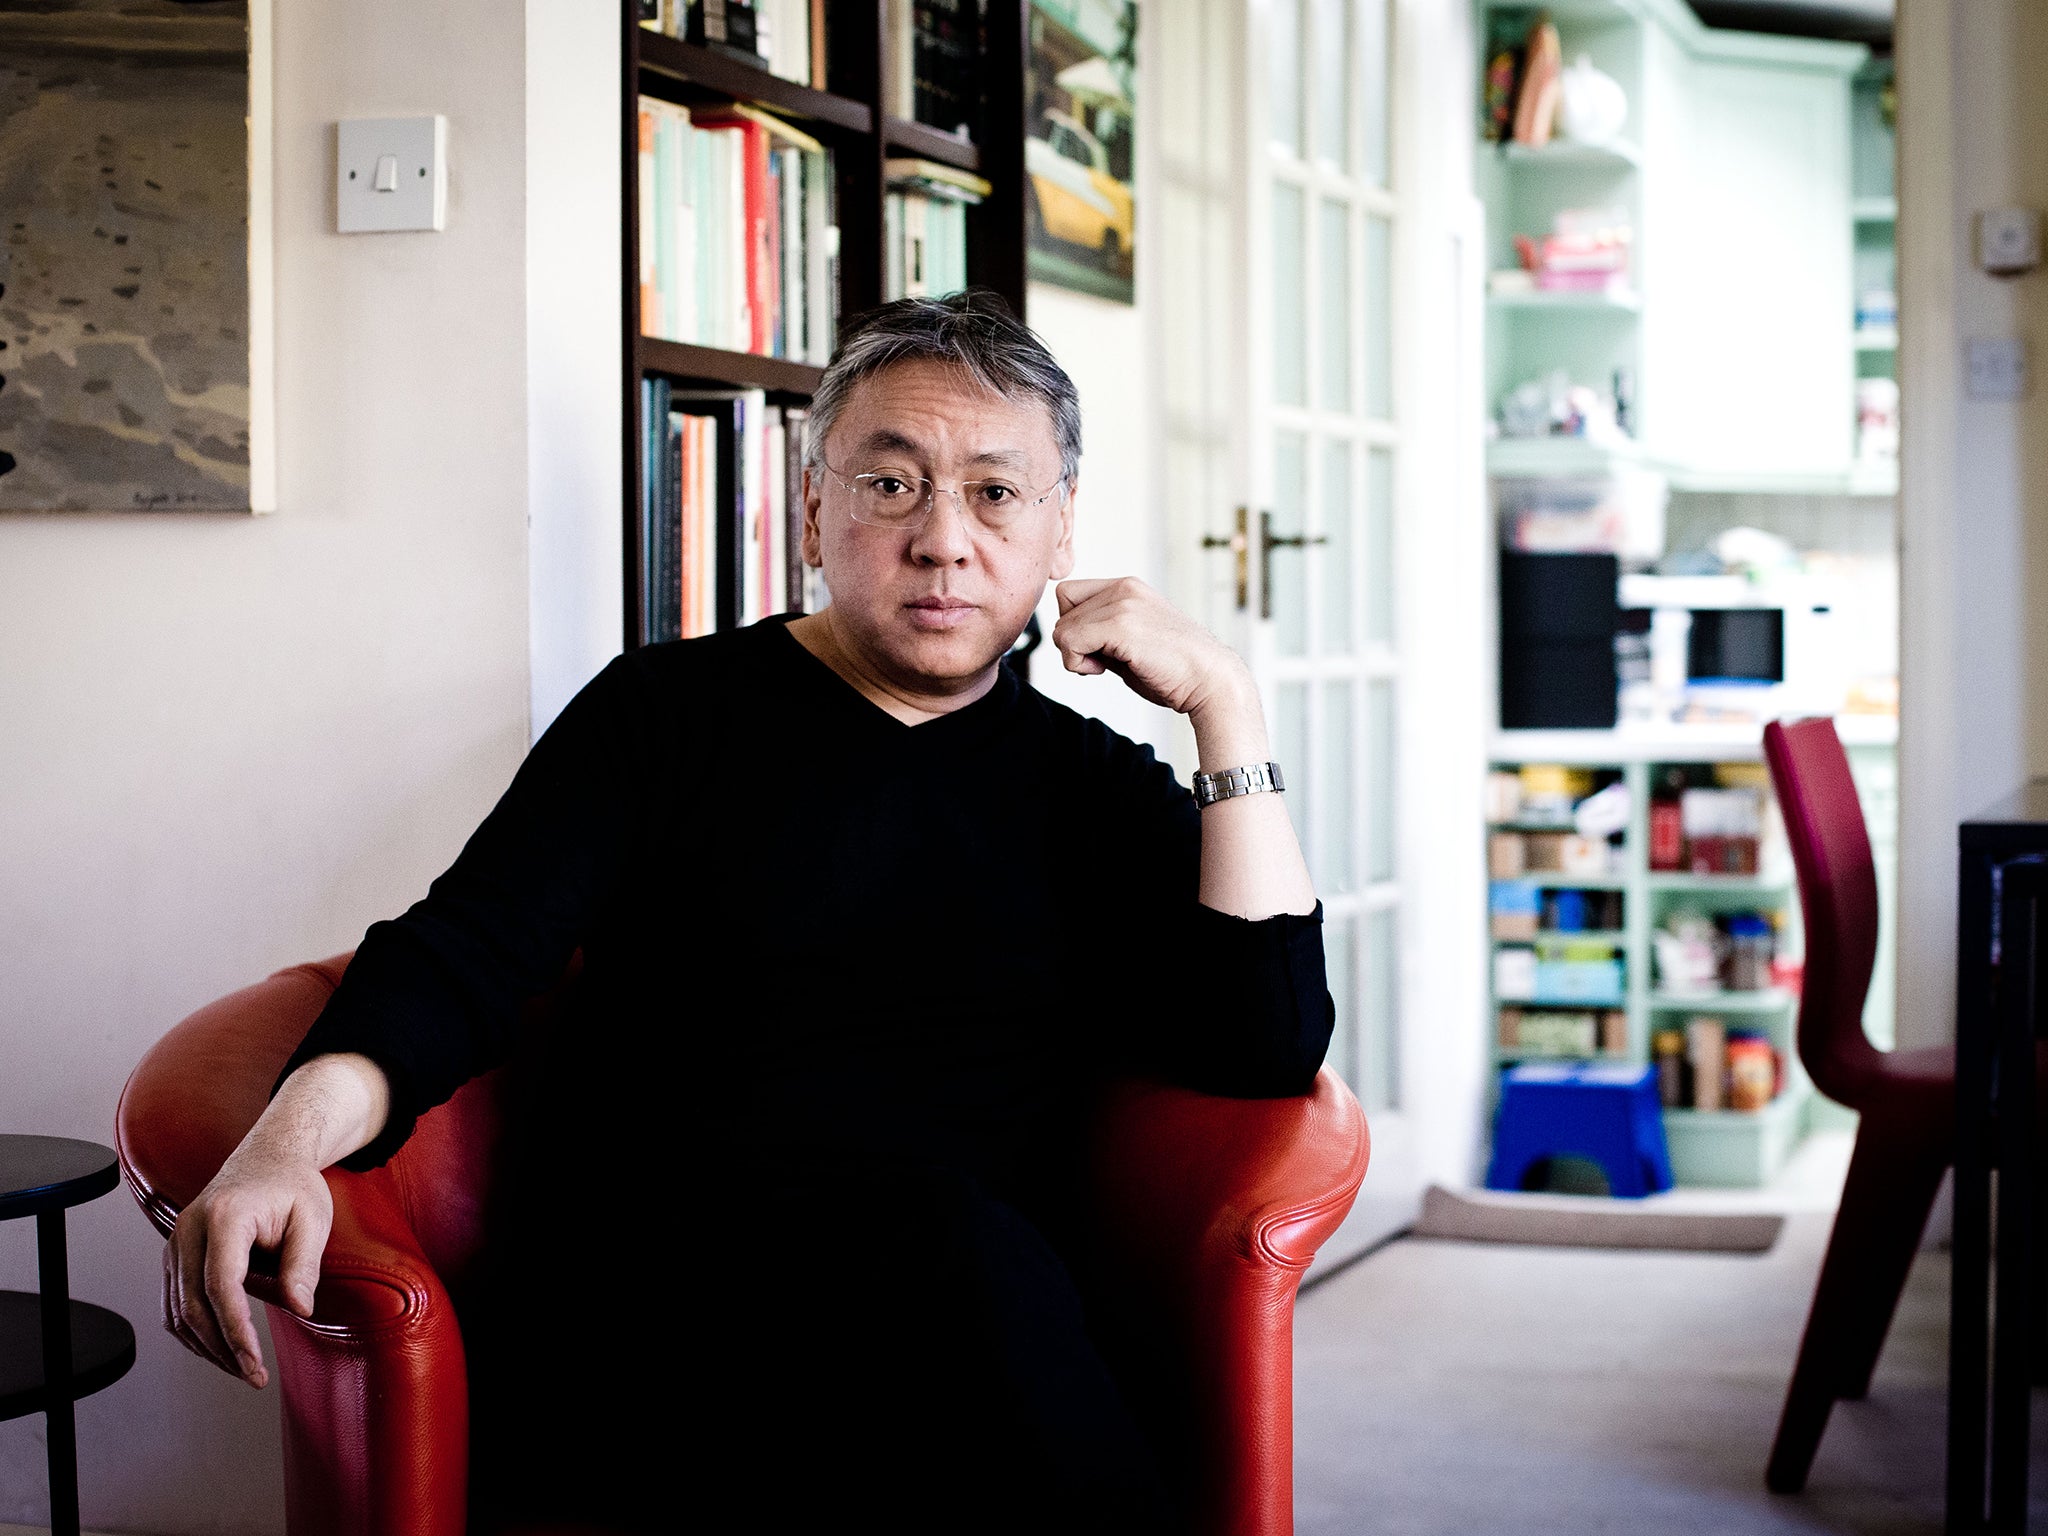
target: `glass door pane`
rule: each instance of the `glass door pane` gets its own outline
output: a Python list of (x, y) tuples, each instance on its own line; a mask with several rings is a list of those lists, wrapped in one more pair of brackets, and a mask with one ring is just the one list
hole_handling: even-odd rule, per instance
[(1384, 1108), (1395, 1101), (1399, 884), (1395, 711), (1398, 694), (1394, 506), (1400, 445), (1393, 370), (1397, 201), (1390, 183), (1390, 0), (1246, 0), (1250, 27), (1265, 30), (1268, 122), (1253, 125), (1255, 183), (1247, 201), (1268, 210), (1271, 228), (1252, 232), (1251, 265), (1272, 334), (1252, 341), (1271, 360), (1270, 389), (1252, 410), (1254, 614), (1252, 654), (1272, 716), (1273, 749), (1290, 777), (1290, 804), (1325, 910), (1325, 949), (1340, 1022), (1332, 1059), (1369, 1104)]

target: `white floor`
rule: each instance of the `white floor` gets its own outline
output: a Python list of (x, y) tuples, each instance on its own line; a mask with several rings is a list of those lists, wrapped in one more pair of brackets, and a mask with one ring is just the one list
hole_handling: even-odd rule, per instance
[[(1848, 1157), (1847, 1134), (1814, 1137), (1774, 1189), (1749, 1196), (1685, 1191), (1658, 1199), (1680, 1207), (1786, 1210), (1786, 1231), (1767, 1255), (1733, 1256), (1538, 1248), (1402, 1239), (1306, 1292), (1297, 1310), (1297, 1527), (1302, 1536), (1371, 1532), (1399, 1536), (1712, 1533), (1936, 1533), (1942, 1528), (1948, 1256), (1926, 1252), (1916, 1264), (1868, 1400), (1837, 1406), (1804, 1496), (1778, 1499), (1763, 1489), (1763, 1471)], [(2036, 1404), (2036, 1468), (2048, 1468), (2044, 1410)], [(2048, 1518), (2047, 1474), (2035, 1472), (2036, 1514)]]

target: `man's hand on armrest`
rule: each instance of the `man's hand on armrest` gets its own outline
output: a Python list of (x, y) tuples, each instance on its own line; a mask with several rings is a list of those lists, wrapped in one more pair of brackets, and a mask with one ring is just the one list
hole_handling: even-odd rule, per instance
[(293, 1073), (207, 1187), (183, 1211), (165, 1248), (163, 1306), (165, 1327), (196, 1353), (260, 1389), (268, 1380), (244, 1286), (253, 1247), (279, 1250), (281, 1287), (293, 1311), (310, 1318), (319, 1269), (334, 1213), (322, 1170), (368, 1144), (383, 1129), (391, 1096), (384, 1072), (370, 1058), (354, 1053), (315, 1057)]

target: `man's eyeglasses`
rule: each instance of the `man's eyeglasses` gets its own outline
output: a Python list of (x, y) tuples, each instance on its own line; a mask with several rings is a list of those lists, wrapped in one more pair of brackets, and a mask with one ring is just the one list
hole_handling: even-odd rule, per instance
[(827, 464), (825, 468), (847, 493), (851, 517), (862, 524), (901, 532), (922, 527), (941, 492), (956, 497), (963, 514), (991, 533), (1006, 533), (1019, 525), (1037, 508), (1055, 496), (1064, 485), (1065, 475), (1041, 491), (1023, 491), (1008, 479), (963, 480), (956, 489), (936, 486), (930, 479), (903, 472), (883, 468), (847, 475)]

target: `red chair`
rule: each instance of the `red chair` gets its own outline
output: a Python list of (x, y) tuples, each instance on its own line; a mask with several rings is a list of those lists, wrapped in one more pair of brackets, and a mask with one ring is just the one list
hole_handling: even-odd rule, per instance
[(1876, 950), (1878, 917), (1876, 878), (1857, 791), (1831, 719), (1767, 724), (1763, 742), (1796, 866), (1806, 938), (1805, 972), (1797, 1032), (1799, 1058), (1818, 1090), (1860, 1114), (1851, 1164), (1765, 1477), (1772, 1492), (1802, 1490), (1834, 1402), (1864, 1397), (1939, 1185), (1954, 1156), (1955, 1069), (1953, 1047), (1879, 1051), (1863, 1032), (1862, 1015)]
[[(1284, 1536), (1292, 1530), (1292, 1306), (1302, 1272), (1348, 1211), (1368, 1164), (1368, 1133), (1357, 1101), (1328, 1069), (1305, 1099), (1229, 1100), (1151, 1084), (1126, 1084), (1110, 1097), (1100, 1123), (1099, 1221), (1113, 1248), (1112, 1263), (1141, 1313), (1172, 1336), (1187, 1440), (1171, 1459), (1197, 1469), (1201, 1528), (1218, 1536)], [(335, 1217), (310, 1322), (281, 1307), (273, 1279), (252, 1274), (248, 1289), (268, 1307), (284, 1416), (287, 1522), (291, 1536), (464, 1536), (468, 1503), (468, 1381), (459, 1315), (465, 1280), (479, 1262), (486, 1186), (500, 1123), (503, 1071), (477, 1079), (419, 1121), (415, 1134), (384, 1167), (365, 1174), (329, 1170)], [(158, 1041), (130, 1076), (117, 1111), (116, 1141), (127, 1182), (147, 1215), (166, 1234), (259, 1115), (275, 1077), (340, 980), (348, 956), (291, 968), (201, 1009)]]

